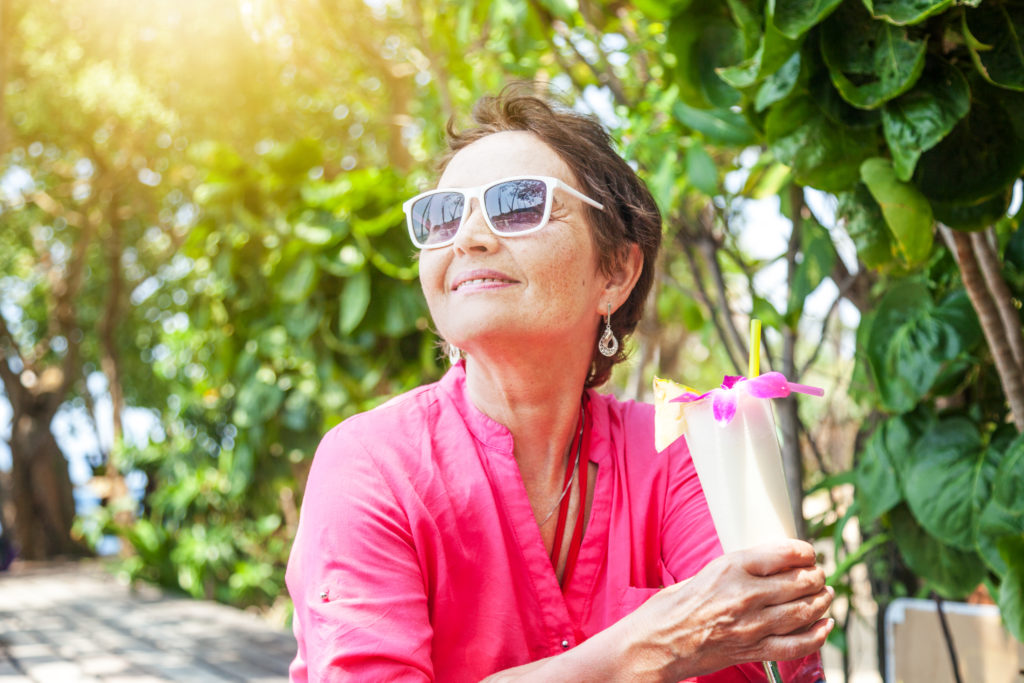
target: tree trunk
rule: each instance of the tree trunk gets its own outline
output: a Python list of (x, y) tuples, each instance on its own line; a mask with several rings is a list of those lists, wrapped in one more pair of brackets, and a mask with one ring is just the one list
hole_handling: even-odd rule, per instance
[(67, 460), (61, 452), (50, 430), (50, 423), (54, 414), (50, 407), (52, 397), (47, 393), (37, 393), (26, 387), (21, 399), (15, 407), (11, 440), (12, 469), (11, 473), (14, 516), (13, 525), (15, 542), (21, 558), (28, 560), (40, 560), (62, 555), (83, 555), (87, 550), (71, 538), (71, 530), (75, 512), (75, 507)]
[[(803, 498), (803, 465), (799, 435), (799, 429), (796, 398), (792, 396), (775, 401), (782, 439), (782, 455), (791, 507), (798, 537), (805, 538), (806, 531), (802, 508)], [(787, 290), (792, 290), (797, 268), (796, 258), (801, 242), (801, 226), (804, 203), (802, 186), (794, 184), (791, 187), (791, 217), (792, 227), (787, 252)], [(782, 329), (783, 339), (782, 372), (790, 381), (798, 381), (795, 358), (796, 331), (787, 325)]]
[(1012, 349), (1008, 340), (1011, 334), (1020, 334), (1019, 324), (1013, 329), (1007, 330), (999, 313), (995, 297), (986, 284), (978, 263), (971, 237), (968, 233), (952, 229), (951, 233), (956, 249), (963, 283), (979, 319), (987, 343), (993, 354), (1000, 381), (1009, 404), (1013, 420), (1018, 432), (1024, 432), (1024, 380), (1022, 370), (1015, 361)]

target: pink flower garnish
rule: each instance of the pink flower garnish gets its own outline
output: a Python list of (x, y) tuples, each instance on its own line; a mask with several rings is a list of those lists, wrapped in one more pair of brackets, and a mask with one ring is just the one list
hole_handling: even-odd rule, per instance
[(794, 392), (818, 396), (822, 396), (825, 392), (820, 388), (789, 382), (781, 372), (769, 372), (750, 379), (738, 376), (724, 376), (721, 387), (701, 394), (686, 392), (669, 402), (691, 402), (701, 400), (708, 397), (712, 399), (713, 418), (720, 423), (729, 423), (735, 415), (737, 403), (736, 391), (743, 390), (755, 398), (783, 398)]

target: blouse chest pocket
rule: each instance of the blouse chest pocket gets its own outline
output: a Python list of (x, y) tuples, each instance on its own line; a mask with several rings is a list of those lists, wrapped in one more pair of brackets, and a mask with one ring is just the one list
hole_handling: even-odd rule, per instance
[(663, 588), (677, 582), (664, 566), (663, 562), (657, 561), (657, 573), (661, 578), (661, 586), (627, 586), (623, 588), (619, 597), (619, 613), (620, 618), (634, 611), (647, 600)]

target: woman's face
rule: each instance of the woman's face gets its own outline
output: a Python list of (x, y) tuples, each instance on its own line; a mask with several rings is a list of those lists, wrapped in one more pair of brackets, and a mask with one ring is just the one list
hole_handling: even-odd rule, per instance
[[(605, 290), (608, 279), (599, 272), (591, 230), (583, 218), (584, 203), (562, 190), (554, 190), (550, 222), (538, 232), (516, 237), (498, 237), (487, 227), (477, 200), (472, 200), (453, 245), (420, 253), (420, 283), (439, 333), (447, 340), (468, 352), (507, 345), (540, 344), (557, 355), (559, 347), (584, 349), (588, 360), (601, 314), (608, 299)], [(521, 130), (492, 134), (463, 148), (451, 159), (437, 187), (469, 188), (512, 176), (529, 175), (553, 176), (580, 190), (568, 167), (548, 145), (532, 134)]]

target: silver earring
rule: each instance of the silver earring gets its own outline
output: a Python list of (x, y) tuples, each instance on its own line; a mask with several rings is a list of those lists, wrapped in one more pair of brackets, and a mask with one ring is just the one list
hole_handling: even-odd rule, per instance
[(447, 343), (448, 351), (448, 360), (452, 366), (456, 365), (461, 359), (461, 350), (453, 344)]
[(619, 348), (619, 343), (613, 332), (610, 324), (611, 308), (611, 304), (608, 302), (608, 312), (605, 318), (605, 329), (598, 343), (598, 349), (601, 354), (606, 357), (611, 357), (615, 355)]

